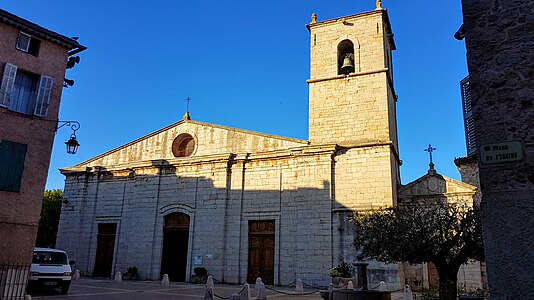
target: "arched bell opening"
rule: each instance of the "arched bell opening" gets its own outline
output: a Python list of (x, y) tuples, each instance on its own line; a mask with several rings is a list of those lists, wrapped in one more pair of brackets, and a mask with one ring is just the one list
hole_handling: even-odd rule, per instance
[(355, 65), (354, 44), (349, 40), (344, 40), (339, 43), (338, 48), (338, 75), (345, 75), (351, 73), (355, 71)]

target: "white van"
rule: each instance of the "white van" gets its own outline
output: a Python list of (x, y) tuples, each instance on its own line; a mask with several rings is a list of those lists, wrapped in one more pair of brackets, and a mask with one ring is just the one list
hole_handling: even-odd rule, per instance
[(72, 274), (71, 266), (69, 264), (67, 253), (62, 250), (47, 248), (35, 248), (34, 250), (28, 285), (28, 289), (31, 290), (37, 287), (59, 288), (62, 294), (67, 294), (70, 287)]

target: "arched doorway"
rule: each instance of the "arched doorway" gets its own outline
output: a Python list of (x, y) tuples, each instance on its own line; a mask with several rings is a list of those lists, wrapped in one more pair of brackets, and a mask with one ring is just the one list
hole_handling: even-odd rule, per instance
[(168, 274), (170, 281), (185, 281), (187, 264), (189, 229), (189, 216), (182, 213), (173, 213), (166, 216), (163, 230), (164, 234), (160, 279), (164, 274)]

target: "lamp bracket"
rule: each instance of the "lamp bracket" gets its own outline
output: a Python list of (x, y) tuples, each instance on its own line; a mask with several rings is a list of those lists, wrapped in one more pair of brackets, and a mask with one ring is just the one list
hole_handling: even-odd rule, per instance
[(73, 131), (74, 136), (75, 134), (75, 133), (80, 127), (80, 123), (76, 121), (62, 121), (58, 120), (57, 123), (56, 127), (56, 131), (65, 126), (70, 126)]

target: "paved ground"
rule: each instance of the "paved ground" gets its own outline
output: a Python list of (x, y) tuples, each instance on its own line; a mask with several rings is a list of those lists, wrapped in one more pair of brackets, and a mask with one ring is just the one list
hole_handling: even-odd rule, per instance
[[(196, 299), (204, 299), (205, 289), (205, 285), (201, 284), (181, 283), (172, 283), (168, 286), (161, 285), (159, 282), (151, 281), (124, 281), (120, 283), (116, 283), (111, 280), (82, 278), (72, 282), (70, 290), (67, 295), (62, 295), (57, 291), (40, 291), (36, 294), (32, 294), (32, 299), (61, 299), (78, 300), (95, 299), (118, 300), (146, 300), (173, 299), (177, 300)], [(277, 291), (267, 289), (267, 299), (285, 300), (302, 299), (310, 299), (321, 300), (319, 293), (313, 290), (305, 289), (305, 295), (295, 295), (294, 288), (268, 287)], [(215, 294), (214, 300), (221, 299), (228, 299), (232, 294), (240, 291), (244, 287), (240, 285), (215, 284), (214, 294)], [(402, 299), (402, 293), (393, 293), (392, 300)], [(251, 284), (251, 291), (252, 299), (256, 298), (256, 292)]]
[[(130, 299), (134, 300), (163, 299), (204, 299), (205, 289), (205, 285), (201, 284), (179, 283), (172, 283), (168, 286), (164, 286), (155, 281), (125, 281), (118, 283), (108, 280), (83, 278), (72, 282), (68, 295), (62, 295), (57, 291), (52, 290), (46, 291), (40, 291), (36, 294), (32, 295), (32, 299), (98, 299), (115, 300)], [(267, 289), (267, 295), (268, 299), (286, 300), (293, 299), (321, 299), (318, 293), (311, 290), (306, 290), (307, 295), (285, 295), (288, 294), (295, 294), (294, 289), (286, 288), (270, 287), (283, 293), (280, 293)], [(216, 296), (214, 299), (228, 299), (232, 294), (240, 291), (244, 287), (241, 285), (215, 284), (214, 292)], [(255, 298), (256, 292), (251, 284), (252, 297)]]

